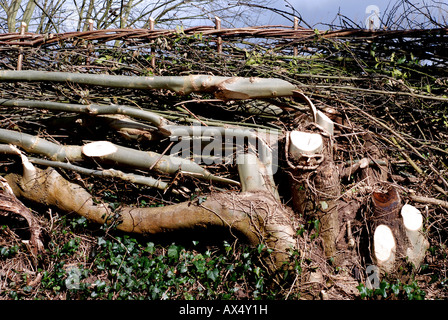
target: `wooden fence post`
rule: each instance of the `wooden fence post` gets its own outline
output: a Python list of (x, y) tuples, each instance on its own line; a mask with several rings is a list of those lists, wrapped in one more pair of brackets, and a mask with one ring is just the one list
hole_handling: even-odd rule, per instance
[[(155, 51), (153, 46), (154, 42), (155, 41), (151, 41), (151, 65), (154, 70), (155, 70)], [(150, 17), (149, 20), (150, 24), (150, 28), (148, 28), (152, 31), (154, 31), (155, 27), (155, 22), (154, 18)]]
[[(86, 66), (90, 66), (91, 57), (93, 49), (92, 44), (93, 43), (89, 40), (88, 39), (87, 44), (88, 51), (87, 53)], [(94, 22), (93, 19), (88, 19), (88, 31), (93, 31), (94, 29), (94, 25), (93, 27)]]
[[(218, 35), (217, 42), (217, 50), (218, 54), (221, 54), (222, 52), (222, 38), (219, 36)], [(217, 30), (221, 30), (221, 19), (219, 17), (215, 16), (215, 29)]]
[[(20, 47), (19, 52), (19, 54), (17, 64), (17, 71), (21, 71), (22, 70), (23, 56), (23, 47)], [(22, 21), (21, 26), (20, 34), (21, 36), (25, 35), (25, 32), (27, 25), (24, 21), (23, 23)], [(24, 39), (19, 40), (22, 42), (23, 40)]]
[[(294, 17), (294, 31), (297, 31), (298, 29), (299, 24), (298, 23), (299, 19), (296, 17)], [(294, 57), (298, 56), (298, 47), (296, 46), (295, 45), (293, 49), (294, 51)]]

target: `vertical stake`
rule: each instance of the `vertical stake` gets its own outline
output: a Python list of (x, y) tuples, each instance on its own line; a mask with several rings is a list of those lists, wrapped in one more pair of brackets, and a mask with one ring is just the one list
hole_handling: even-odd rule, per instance
[[(19, 52), (19, 54), (17, 64), (17, 71), (21, 71), (22, 70), (23, 54), (23, 47), (20, 47)], [(22, 22), (21, 25), (20, 35), (23, 36), (25, 35), (25, 32), (27, 25), (25, 22)], [(22, 38), (21, 43), (23, 40)]]
[[(89, 66), (90, 66), (91, 55), (93, 50), (92, 49), (92, 45), (91, 41), (87, 41), (88, 55), (86, 61), (86, 65)], [(89, 31), (93, 31), (94, 29), (93, 25), (94, 23), (93, 19), (88, 19), (88, 29)]]
[[(222, 38), (219, 36), (218, 35), (217, 42), (217, 50), (218, 54), (221, 54), (222, 52)], [(219, 17), (215, 16), (215, 29), (217, 30), (221, 30), (221, 19)]]
[[(294, 17), (294, 31), (297, 31), (299, 26), (299, 19), (296, 17)], [(298, 56), (298, 47), (296, 46), (295, 45), (293, 49), (294, 51), (294, 57)]]
[[(155, 51), (153, 46), (151, 46), (151, 65), (153, 69), (154, 71), (156, 66), (155, 63)], [(154, 18), (150, 17), (149, 20), (150, 24), (149, 27), (150, 31), (154, 31), (155, 27), (155, 22)], [(154, 41), (151, 41), (151, 44), (154, 44)]]

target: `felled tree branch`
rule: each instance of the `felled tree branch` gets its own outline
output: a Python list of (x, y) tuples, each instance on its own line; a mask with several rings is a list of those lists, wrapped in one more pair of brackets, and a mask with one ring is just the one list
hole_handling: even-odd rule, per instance
[(80, 84), (104, 86), (116, 88), (141, 89), (145, 90), (160, 89), (164, 89), (172, 91), (179, 94), (188, 94), (192, 92), (214, 92), (216, 97), (223, 100), (251, 99), (256, 98), (269, 98), (283, 96), (291, 96), (296, 87), (288, 82), (280, 79), (276, 79), (229, 77), (202, 75), (179, 76), (181, 77), (169, 76), (137, 77), (122, 76), (120, 75), (92, 74), (57, 72), (33, 71), (0, 71), (0, 81), (41, 81), (70, 82)]
[(82, 160), (81, 147), (79, 146), (65, 146), (50, 142), (37, 136), (32, 135), (10, 130), (0, 129), (0, 142), (17, 146), (30, 153), (41, 154), (46, 156), (53, 160), (62, 161), (66, 160), (77, 161)]
[[(251, 244), (266, 243), (273, 251), (272, 267), (277, 268), (289, 259), (288, 250), (295, 248), (295, 243), (292, 218), (289, 212), (266, 190), (257, 192), (229, 193), (218, 193), (205, 196), (207, 200), (186, 202), (163, 207), (141, 208), (123, 206), (112, 213), (107, 205), (95, 203), (91, 195), (83, 188), (66, 180), (53, 169), (49, 168), (45, 170), (28, 166), (24, 168), (24, 174), (9, 174), (5, 177), (16, 195), (46, 205), (55, 206), (64, 211), (75, 212), (94, 222), (103, 224), (113, 222), (117, 223), (117, 229), (127, 232), (150, 234), (164, 233), (179, 230), (205, 230), (216, 227), (227, 229), (232, 234)], [(28, 171), (32, 171), (33, 179), (25, 179)]]
[[(55, 161), (81, 161), (86, 157), (94, 157), (99, 161), (109, 162), (120, 165), (147, 170), (150, 168), (158, 172), (174, 173), (180, 170), (204, 179), (239, 185), (239, 182), (229, 179), (216, 176), (211, 173), (194, 162), (180, 157), (163, 155), (153, 152), (146, 152), (116, 145), (106, 141), (90, 143), (84, 146), (65, 146), (56, 144), (36, 136), (5, 129), (0, 129), (0, 142), (17, 145), (26, 151), (32, 153), (44, 155)], [(92, 150), (96, 152), (100, 151), (104, 153), (92, 153)]]
[(414, 201), (421, 203), (429, 204), (443, 207), (446, 209), (448, 209), (448, 201), (432, 198), (421, 196), (416, 195), (416, 194), (412, 192), (409, 194), (409, 198)]
[(110, 115), (114, 114), (127, 116), (142, 120), (148, 121), (156, 127), (160, 127), (169, 123), (166, 119), (152, 112), (145, 110), (123, 105), (107, 105), (91, 104), (87, 105), (56, 102), (47, 101), (27, 100), (5, 99), (0, 99), (0, 106), (13, 107), (30, 108), (69, 112), (93, 115)]
[[(160, 189), (165, 190), (169, 187), (168, 183), (161, 180), (150, 177), (134, 174), (129, 173), (125, 173), (119, 170), (113, 169), (95, 170), (82, 167), (68, 163), (63, 162), (46, 160), (30, 157), (29, 160), (31, 163), (43, 165), (55, 168), (61, 168), (74, 171), (83, 174), (100, 177), (107, 178), (117, 178), (121, 180), (137, 184)], [(180, 194), (184, 192), (183, 191), (175, 189), (170, 190), (175, 194)]]

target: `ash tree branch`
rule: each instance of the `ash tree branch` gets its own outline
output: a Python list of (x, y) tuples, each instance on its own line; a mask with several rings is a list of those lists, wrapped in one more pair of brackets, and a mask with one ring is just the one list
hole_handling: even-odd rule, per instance
[[(71, 145), (64, 146), (53, 143), (39, 137), (6, 129), (0, 129), (0, 142), (15, 145), (31, 153), (44, 155), (55, 161), (70, 161), (74, 162), (81, 161), (86, 157), (93, 157), (100, 162), (111, 163), (123, 166), (145, 170), (153, 169), (153, 171), (173, 174), (179, 171), (207, 180), (228, 184), (239, 185), (239, 182), (222, 177), (216, 176), (196, 163), (180, 157), (163, 155), (153, 152), (146, 152), (116, 145), (106, 141), (93, 142), (83, 146)], [(98, 153), (94, 152), (101, 151)]]

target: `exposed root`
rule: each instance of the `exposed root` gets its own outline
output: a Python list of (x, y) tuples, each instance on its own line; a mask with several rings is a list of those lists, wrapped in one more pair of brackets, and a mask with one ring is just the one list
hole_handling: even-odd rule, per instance
[(0, 215), (16, 214), (21, 216), (27, 221), (29, 228), (30, 233), (29, 248), (35, 260), (38, 254), (43, 251), (44, 248), (42, 240), (42, 227), (39, 222), (34, 216), (28, 208), (24, 205), (17, 199), (7, 181), (2, 177), (0, 177), (0, 185), (1, 189), (0, 194)]

